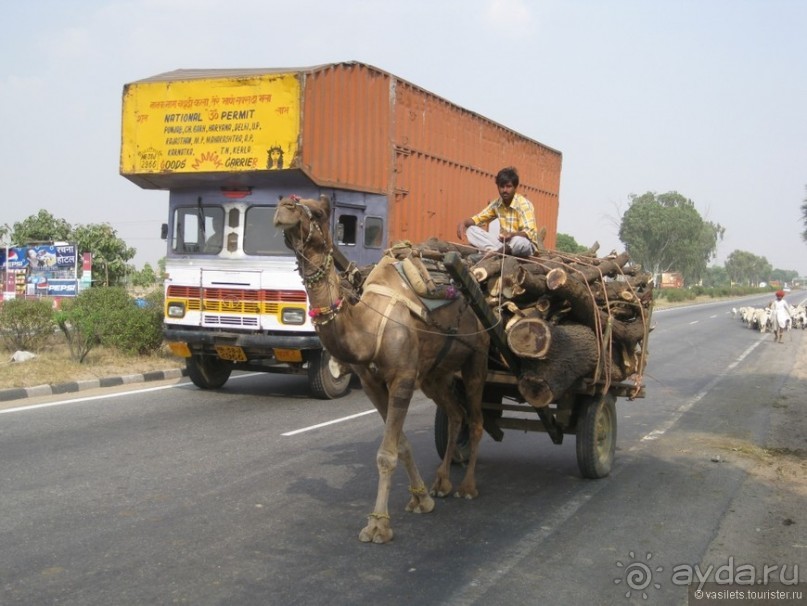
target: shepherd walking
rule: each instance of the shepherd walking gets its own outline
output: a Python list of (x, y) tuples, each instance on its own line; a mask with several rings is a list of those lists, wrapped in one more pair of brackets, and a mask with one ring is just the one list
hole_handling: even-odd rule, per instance
[(773, 314), (772, 320), (774, 324), (774, 340), (779, 343), (782, 343), (783, 335), (784, 331), (790, 328), (792, 320), (792, 312), (791, 307), (788, 302), (783, 299), (785, 294), (783, 290), (778, 290), (775, 294), (776, 300), (771, 303)]

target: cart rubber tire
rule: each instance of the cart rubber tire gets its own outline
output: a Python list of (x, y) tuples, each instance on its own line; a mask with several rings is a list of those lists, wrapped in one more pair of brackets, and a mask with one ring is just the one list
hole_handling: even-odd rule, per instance
[(353, 373), (338, 376), (339, 368), (326, 350), (322, 349), (318, 351), (311, 351), (309, 355), (308, 376), (311, 394), (318, 399), (328, 400), (342, 397), (348, 392)]
[(614, 457), (617, 435), (617, 420), (615, 403), (616, 397), (608, 393), (604, 397), (598, 395), (579, 397), (577, 404), (579, 408), (578, 412), (576, 436), (576, 451), (579, 470), (584, 478), (597, 479), (610, 475)]
[[(435, 416), (435, 444), (437, 452), (441, 460), (445, 457), (448, 443), (448, 415), (437, 405)], [(457, 464), (461, 464), (467, 462), (470, 456), (470, 442), (469, 429), (467, 424), (463, 422), (452, 459), (452, 463)]]
[(194, 355), (186, 359), (186, 367), (189, 377), (194, 385), (202, 389), (216, 389), (222, 387), (228, 380), (232, 371), (232, 363), (212, 356)]

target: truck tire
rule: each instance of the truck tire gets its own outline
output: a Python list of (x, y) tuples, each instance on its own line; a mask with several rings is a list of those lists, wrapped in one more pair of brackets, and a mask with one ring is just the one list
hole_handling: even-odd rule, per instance
[(186, 360), (186, 367), (190, 378), (194, 385), (202, 389), (216, 389), (222, 387), (228, 380), (232, 371), (232, 363), (220, 359), (213, 356), (194, 355)]
[(579, 396), (577, 403), (576, 451), (579, 470), (584, 478), (595, 479), (606, 477), (610, 473), (614, 457), (617, 435), (617, 420), (615, 403), (616, 399), (612, 394), (607, 394), (603, 397), (599, 395), (591, 396)]
[(325, 349), (317, 351), (312, 351), (308, 360), (308, 375), (311, 393), (314, 397), (325, 400), (335, 399), (343, 396), (348, 392), (353, 373), (348, 373), (338, 377), (339, 368)]
[[(448, 416), (441, 407), (437, 406), (435, 416), (435, 444), (437, 452), (441, 460), (445, 457), (448, 443)], [(456, 446), (452, 459), (452, 463), (457, 464), (461, 464), (467, 462), (470, 456), (470, 450), (469, 429), (467, 423), (463, 422), (461, 427)]]

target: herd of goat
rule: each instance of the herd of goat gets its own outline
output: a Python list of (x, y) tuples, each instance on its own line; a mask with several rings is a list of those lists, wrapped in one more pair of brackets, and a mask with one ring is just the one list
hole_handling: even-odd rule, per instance
[[(746, 306), (732, 309), (732, 314), (750, 328), (762, 332), (773, 332), (773, 310), (771, 306), (767, 306), (762, 308), (756, 307)], [(807, 301), (804, 301), (795, 306), (790, 306), (790, 325), (786, 328), (807, 329)]]

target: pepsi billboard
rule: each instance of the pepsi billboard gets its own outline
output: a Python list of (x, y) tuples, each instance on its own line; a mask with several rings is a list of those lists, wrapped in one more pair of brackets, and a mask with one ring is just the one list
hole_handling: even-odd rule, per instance
[(74, 270), (77, 262), (77, 246), (72, 244), (65, 245), (39, 245), (9, 248), (6, 268), (12, 270), (29, 269), (33, 271), (53, 271)]

